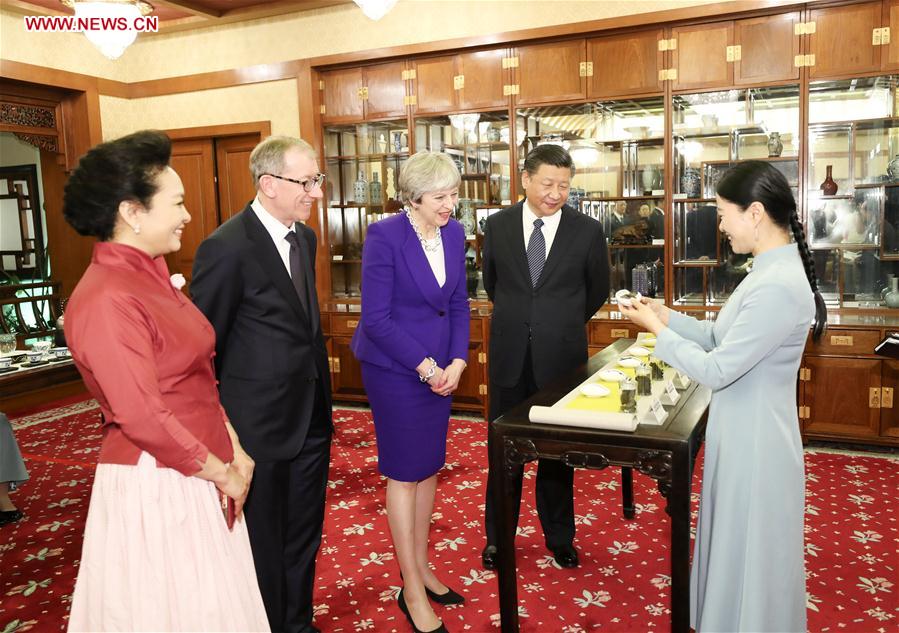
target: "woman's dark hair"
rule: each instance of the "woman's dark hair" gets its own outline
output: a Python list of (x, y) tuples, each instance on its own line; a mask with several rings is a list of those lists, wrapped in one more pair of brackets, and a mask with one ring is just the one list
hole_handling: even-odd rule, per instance
[(124, 201), (136, 201), (147, 207), (159, 188), (155, 177), (168, 166), (171, 154), (171, 141), (163, 132), (146, 130), (95, 146), (83, 156), (65, 186), (63, 202), (63, 214), (68, 223), (81, 235), (97, 237), (102, 242), (112, 238), (118, 214), (119, 204)]
[(827, 315), (825, 302), (819, 291), (814, 262), (806, 241), (803, 227), (799, 219), (795, 199), (785, 176), (768, 162), (753, 160), (740, 163), (726, 172), (717, 184), (716, 191), (719, 196), (739, 206), (744, 210), (756, 201), (763, 205), (768, 215), (777, 226), (790, 230), (798, 247), (809, 283), (814, 295), (816, 310), (813, 332), (813, 340), (818, 341), (826, 328)]
[(536, 174), (542, 164), (547, 164), (556, 167), (570, 169), (573, 175), (575, 166), (571, 156), (568, 151), (559, 145), (551, 144), (544, 144), (536, 147), (528, 153), (524, 161), (524, 170), (531, 175)]

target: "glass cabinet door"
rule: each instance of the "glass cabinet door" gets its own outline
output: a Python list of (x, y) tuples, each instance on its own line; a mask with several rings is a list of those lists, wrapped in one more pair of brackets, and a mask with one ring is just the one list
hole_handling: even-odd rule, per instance
[(397, 197), (397, 180), (401, 166), (409, 156), (409, 136), (405, 119), (393, 121), (326, 127), (324, 131), (324, 144), (326, 179), (327, 222), (330, 250), (332, 295), (336, 297), (352, 297), (360, 295), (362, 247), (367, 225), (403, 208)]
[(674, 190), (672, 194), (674, 290), (674, 305), (722, 305), (745, 275), (751, 262), (751, 257), (733, 253), (725, 236), (718, 230), (716, 187), (719, 180), (729, 169), (745, 160), (765, 160), (784, 174), (798, 200), (799, 168), (799, 86), (783, 86), (674, 95), (672, 103)]
[(416, 118), (414, 122), (416, 151), (428, 150), (446, 153), (453, 159), (461, 174), (461, 183), (456, 218), (464, 227), (467, 239), (466, 260), (468, 291), (470, 298), (487, 299), (483, 286), (481, 270), (483, 231), (488, 216), (511, 204), (510, 134), (507, 110), (498, 112), (481, 112)]
[(648, 296), (662, 296), (664, 292), (664, 256), (666, 215), (664, 209), (664, 100), (661, 96), (634, 100), (598, 102), (577, 105), (555, 106), (517, 110), (516, 114), (519, 166), (520, 174), (526, 153), (540, 144), (554, 143), (565, 147), (572, 156), (576, 169), (569, 195), (568, 205), (600, 221), (609, 246), (611, 265), (611, 294), (622, 288), (637, 290)]
[(899, 245), (896, 234), (896, 223), (899, 219), (899, 126), (896, 101), (897, 76), (889, 75), (848, 80), (811, 82), (809, 93), (809, 152), (806, 226), (810, 245), (814, 252), (816, 273), (828, 288), (825, 298), (832, 307), (878, 307), (885, 304), (899, 307), (899, 292), (889, 298), (892, 280), (899, 271)]

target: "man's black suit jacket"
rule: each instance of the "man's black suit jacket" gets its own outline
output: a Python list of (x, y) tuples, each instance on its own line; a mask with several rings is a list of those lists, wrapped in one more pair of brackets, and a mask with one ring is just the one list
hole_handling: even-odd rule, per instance
[(295, 225), (306, 270), (308, 315), (302, 305), (286, 268), (269, 234), (251, 207), (247, 206), (243, 211), (216, 229), (200, 246), (196, 255), (190, 289), (193, 300), (213, 325), (216, 335), (216, 365), (221, 401), (246, 451), (257, 461), (277, 461), (293, 459), (302, 449), (310, 424), (315, 400), (316, 376), (326, 402), (329, 425), (331, 417), (331, 391), (326, 349), (320, 323), (314, 272), (316, 237), (313, 230), (300, 223)]
[(501, 387), (513, 387), (522, 374), (527, 347), (530, 343), (535, 382), (539, 388), (566, 371), (587, 361), (586, 323), (609, 297), (609, 256), (604, 234), (599, 222), (566, 206), (559, 211), (562, 217), (537, 286), (532, 286), (526, 255), (522, 221), (523, 201), (489, 217), (486, 224), (483, 252), (483, 270), (484, 286), (493, 304), (489, 345), (490, 382)]

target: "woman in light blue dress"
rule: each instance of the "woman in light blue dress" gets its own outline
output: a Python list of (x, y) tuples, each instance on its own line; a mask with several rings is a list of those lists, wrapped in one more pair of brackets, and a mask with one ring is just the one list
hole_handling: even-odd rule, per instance
[(753, 265), (713, 322), (697, 320), (647, 300), (620, 309), (634, 322), (657, 335), (655, 355), (713, 390), (709, 411), (699, 519), (691, 573), (691, 624), (698, 632), (783, 632), (806, 631), (806, 601), (804, 559), (804, 464), (797, 412), (797, 374), (810, 326), (817, 341), (826, 326), (826, 310), (790, 187), (782, 174), (765, 161), (748, 161), (731, 169), (717, 185), (717, 205), (721, 232), (726, 234), (734, 252), (752, 254)]

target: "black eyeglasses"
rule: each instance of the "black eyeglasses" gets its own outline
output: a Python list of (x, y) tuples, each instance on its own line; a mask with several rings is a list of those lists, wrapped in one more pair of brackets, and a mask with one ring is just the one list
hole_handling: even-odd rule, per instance
[(300, 180), (268, 173), (261, 174), (266, 175), (281, 180), (301, 185), (306, 192), (310, 192), (317, 186), (322, 186), (327, 174), (322, 173), (316, 174), (313, 178), (305, 180)]

